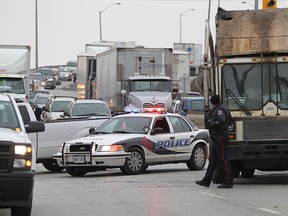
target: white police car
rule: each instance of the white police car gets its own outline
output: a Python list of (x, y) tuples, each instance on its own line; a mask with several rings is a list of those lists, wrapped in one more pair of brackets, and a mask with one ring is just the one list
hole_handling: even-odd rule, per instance
[(114, 168), (119, 167), (124, 174), (139, 174), (145, 171), (148, 166), (152, 165), (172, 163), (186, 163), (190, 170), (200, 170), (204, 168), (208, 153), (209, 135), (207, 130), (197, 128), (190, 120), (183, 116), (176, 114), (155, 114), (140, 113), (136, 114), (128, 114), (115, 116), (105, 122), (99, 127), (91, 132), (92, 135), (67, 142), (61, 145), (58, 153), (52, 156), (56, 159), (59, 165), (65, 168), (68, 173), (73, 176), (82, 176), (89, 172), (107, 168)]

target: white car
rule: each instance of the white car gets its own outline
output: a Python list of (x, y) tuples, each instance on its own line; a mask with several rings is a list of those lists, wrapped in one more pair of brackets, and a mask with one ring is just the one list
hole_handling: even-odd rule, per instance
[(61, 145), (57, 154), (53, 154), (53, 158), (57, 160), (59, 166), (65, 167), (66, 171), (73, 176), (82, 176), (89, 172), (98, 170), (102, 168), (112, 168), (119, 167), (123, 174), (131, 174), (136, 175), (142, 173), (151, 165), (170, 163), (186, 163), (190, 170), (200, 170), (204, 168), (208, 154), (209, 136), (208, 131), (204, 129), (199, 129), (186, 117), (176, 114), (154, 114), (141, 113), (137, 114), (130, 114), (115, 116), (105, 122), (95, 130), (91, 130), (91, 135), (78, 139), (66, 142)]

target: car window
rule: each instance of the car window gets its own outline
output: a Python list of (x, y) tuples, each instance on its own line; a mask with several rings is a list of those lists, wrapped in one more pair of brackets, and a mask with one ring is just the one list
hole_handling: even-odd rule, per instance
[(163, 133), (170, 133), (170, 130), (169, 125), (166, 119), (167, 118), (161, 117), (159, 118), (157, 118), (153, 128), (154, 128), (158, 127), (163, 129)]
[(185, 131), (183, 125), (180, 120), (181, 119), (175, 116), (170, 116), (168, 117), (173, 127), (174, 132), (176, 133), (183, 132)]
[(36, 104), (46, 104), (49, 99), (48, 97), (37, 97), (35, 101)]
[(74, 108), (73, 106), (72, 116), (86, 116), (84, 115), (93, 116), (110, 116), (110, 113), (108, 107), (107, 108), (106, 104), (98, 103), (100, 104), (92, 103), (83, 103), (79, 104), (75, 104)]
[(54, 102), (51, 107), (51, 112), (64, 112), (64, 111), (70, 103), (70, 101), (54, 101)]
[(11, 128), (13, 129), (20, 128), (16, 112), (15, 111), (12, 104), (8, 102), (2, 101), (0, 101), (0, 127)]
[(31, 120), (30, 117), (29, 113), (26, 107), (26, 106), (19, 105), (18, 107), (20, 111), (20, 113), (22, 117), (24, 124), (24, 125), (28, 125)]
[(151, 122), (152, 118), (150, 117), (137, 117), (127, 118), (123, 117), (121, 118), (117, 118), (111, 119), (107, 121), (102, 125), (96, 129), (96, 133), (123, 133), (142, 134), (147, 134), (147, 131), (143, 131), (145, 127), (150, 127)]

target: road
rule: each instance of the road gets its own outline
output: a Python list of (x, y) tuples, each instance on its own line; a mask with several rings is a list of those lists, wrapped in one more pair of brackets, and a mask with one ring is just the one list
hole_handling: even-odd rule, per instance
[(56, 86), (56, 88), (54, 89), (48, 89), (50, 93), (61, 96), (63, 95), (64, 96), (76, 96), (76, 84), (75, 84), (71, 81), (63, 81), (62, 80), (61, 85)]
[[(288, 172), (263, 172), (257, 171), (255, 177), (250, 179), (238, 178), (234, 180), (234, 189), (217, 189), (217, 184), (211, 184), (210, 188), (204, 188), (194, 184), (195, 180), (201, 179), (204, 175), (205, 170), (199, 171), (188, 171), (185, 164), (150, 166), (144, 174), (135, 176), (127, 176), (122, 174), (119, 169), (112, 169), (105, 171), (100, 171), (86, 174), (84, 177), (73, 177), (69, 175), (64, 171), (60, 173), (52, 173), (46, 170), (41, 164), (37, 164), (37, 169), (35, 179), (33, 208), (32, 212), (32, 216), (93, 216), (97, 215), (108, 216), (114, 215), (121, 216), (145, 216), (149, 215), (166, 216), (199, 216), (204, 216), (208, 215), (219, 216), (234, 216), (287, 215), (288, 210), (287, 201), (288, 177)], [(4, 216), (8, 216), (8, 210), (0, 210), (0, 215)]]

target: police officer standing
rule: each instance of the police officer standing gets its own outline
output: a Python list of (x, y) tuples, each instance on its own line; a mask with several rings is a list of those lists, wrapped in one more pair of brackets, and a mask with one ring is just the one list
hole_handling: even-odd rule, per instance
[(227, 148), (229, 137), (228, 132), (228, 128), (233, 120), (231, 116), (230, 112), (220, 101), (220, 97), (217, 95), (213, 95), (210, 99), (210, 101), (214, 107), (212, 109), (209, 114), (208, 124), (209, 128), (210, 140), (211, 138), (210, 145), (210, 149), (209, 164), (205, 175), (203, 179), (194, 183), (205, 187), (209, 187), (217, 164), (224, 174), (223, 184), (219, 185), (218, 188), (233, 188), (233, 176), (230, 163), (228, 159), (228, 155)]

